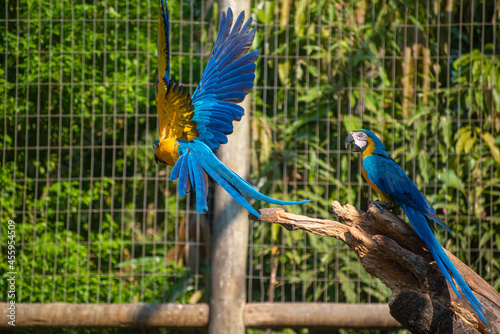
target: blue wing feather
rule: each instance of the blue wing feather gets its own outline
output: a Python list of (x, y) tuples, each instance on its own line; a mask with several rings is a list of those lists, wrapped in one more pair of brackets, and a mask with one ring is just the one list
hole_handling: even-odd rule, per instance
[[(243, 36), (243, 34), (247, 34), (244, 39), (238, 38), (234, 39), (225, 49), (226, 52), (221, 53), (220, 57), (223, 57), (217, 67), (220, 68), (224, 68), (235, 60), (242, 56), (246, 54), (252, 43), (255, 36), (255, 31), (253, 30), (250, 32), (243, 30), (239, 36)], [(248, 21), (251, 22), (251, 17)]]
[(199, 84), (192, 97), (194, 112), (193, 121), (196, 122), (199, 135), (198, 139), (202, 141), (212, 149), (217, 149), (222, 144), (227, 142), (227, 135), (233, 132), (233, 121), (240, 120), (243, 114), (243, 108), (234, 104), (243, 101), (246, 95), (252, 90), (255, 77), (255, 63), (258, 58), (259, 50), (248, 52), (255, 36), (255, 31), (251, 29), (251, 18), (244, 23), (244, 13), (240, 13), (232, 29), (233, 13), (229, 8), (227, 16), (223, 14), (219, 28), (219, 32), (209, 60)]
[(256, 68), (255, 62), (257, 61), (259, 54), (259, 50), (255, 50), (238, 59), (226, 67), (220, 70), (221, 80), (225, 80), (230, 77), (237, 73), (241, 74), (254, 73)]
[(481, 319), (487, 324), (487, 322), (481, 310), (483, 310), (482, 306), (456, 268), (446, 254), (432, 232), (427, 219), (429, 219), (441, 225), (449, 231), (448, 227), (444, 223), (436, 214), (434, 210), (428, 201), (402, 169), (399, 165), (387, 156), (381, 155), (366, 156), (363, 160), (363, 166), (367, 173), (369, 180), (376, 185), (381, 192), (388, 195), (391, 201), (401, 206), (408, 217), (412, 225), (419, 236), (424, 241), (444, 276), (450, 284), (455, 293), (462, 298), (455, 284), (457, 284)]

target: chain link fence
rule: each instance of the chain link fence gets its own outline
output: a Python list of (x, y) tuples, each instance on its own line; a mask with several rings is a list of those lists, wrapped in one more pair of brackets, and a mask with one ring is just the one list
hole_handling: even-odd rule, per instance
[[(2, 272), (10, 272), (6, 258), (9, 219), (16, 221), (17, 302), (121, 303), (156, 302), (198, 303), (210, 301), (211, 214), (196, 215), (191, 194), (179, 199), (175, 183), (169, 181), (170, 168), (155, 165), (151, 146), (158, 132), (153, 80), (156, 64), (157, 3), (153, 1), (6, 1), (0, 8), (0, 96), (3, 114), (0, 118), (1, 188), (0, 216), (2, 222), (0, 251)], [(288, 211), (324, 218), (331, 217), (330, 203), (335, 199), (364, 209), (376, 196), (361, 177), (359, 159), (342, 148), (347, 131), (360, 127), (371, 129), (382, 138), (390, 154), (412, 178), (451, 229), (451, 235), (438, 228), (437, 239), (499, 291), (500, 249), (500, 90), (499, 29), (500, 1), (326, 1), (256, 0), (251, 3), (256, 37), (253, 47), (261, 51), (250, 113), (251, 131), (252, 184), (265, 194), (282, 199), (313, 199), (307, 205), (287, 207)], [(354, 253), (338, 241), (250, 221), (246, 299), (250, 302), (270, 301), (376, 303), (386, 302), (391, 291), (365, 272)], [(217, 31), (217, 5), (216, 1), (169, 1), (173, 76), (193, 93), (205, 66)], [(0, 280), (0, 297), (7, 300), (7, 281)]]

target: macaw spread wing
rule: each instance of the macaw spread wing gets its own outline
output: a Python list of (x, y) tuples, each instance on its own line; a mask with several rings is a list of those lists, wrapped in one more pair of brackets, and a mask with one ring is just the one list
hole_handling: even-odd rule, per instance
[(157, 109), (160, 121), (160, 133), (159, 137), (160, 141), (168, 137), (178, 140), (190, 141), (198, 136), (198, 132), (196, 129), (196, 122), (192, 121), (194, 113), (194, 107), (188, 92), (183, 90), (182, 86), (171, 81), (168, 83), (159, 87), (164, 91), (162, 93), (161, 90), (157, 96)]
[(255, 36), (255, 30), (250, 31), (251, 18), (244, 24), (244, 12), (240, 14), (232, 28), (233, 14), (229, 8), (227, 15), (223, 14), (217, 38), (209, 60), (200, 82), (191, 99), (188, 93), (183, 90), (181, 86), (170, 81), (168, 33), (168, 14), (164, 0), (159, 0), (160, 19), (158, 24), (159, 32), (158, 45), (159, 55), (155, 86), (156, 100), (160, 130), (159, 138), (153, 144), (156, 162), (161, 161), (173, 166), (170, 177), (171, 181), (179, 179), (178, 190), (181, 197), (185, 195), (190, 186), (196, 195), (196, 209), (198, 214), (208, 209), (207, 199), (209, 175), (220, 185), (240, 204), (256, 216), (261, 215), (246, 201), (241, 192), (260, 200), (281, 205), (303, 204), (310, 201), (282, 201), (263, 195), (219, 160), (213, 151), (228, 140), (226, 135), (233, 132), (232, 121), (241, 119), (245, 110), (235, 103), (241, 102), (253, 87), (258, 51), (248, 52)]
[[(165, 139), (170, 138), (174, 144), (178, 140), (191, 140), (197, 137), (196, 123), (192, 121), (194, 108), (189, 94), (183, 90), (181, 86), (170, 81), (170, 59), (169, 36), (169, 31), (168, 8), (164, 1), (160, 0), (159, 5), (158, 36), (158, 65), (156, 75), (156, 102), (159, 119), (159, 126), (160, 130), (159, 139), (160, 144)], [(163, 146), (162, 150), (167, 150)]]
[(199, 139), (212, 149), (218, 149), (221, 143), (227, 143), (226, 135), (233, 132), (233, 120), (240, 120), (244, 113), (244, 109), (235, 103), (241, 102), (252, 89), (255, 76), (256, 63), (259, 53), (258, 49), (248, 53), (255, 36), (255, 30), (250, 30), (252, 21), (251, 17), (243, 26), (244, 18), (244, 11), (239, 15), (232, 29), (233, 15), (230, 8), (227, 13), (227, 17), (223, 13), (216, 41), (206, 68), (199, 84), (193, 95), (193, 104), (195, 108), (195, 114), (193, 120), (196, 121), (199, 134)]

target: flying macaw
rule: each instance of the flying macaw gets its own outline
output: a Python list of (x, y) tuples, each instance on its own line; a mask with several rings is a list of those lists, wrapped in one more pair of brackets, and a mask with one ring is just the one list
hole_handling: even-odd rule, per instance
[(379, 194), (383, 202), (394, 203), (402, 207), (418, 235), (424, 241), (442, 273), (449, 283), (458, 297), (462, 298), (453, 280), (454, 279), (481, 319), (488, 324), (483, 314), (483, 309), (480, 303), (458, 271), (446, 254), (432, 232), (429, 224), (435, 222), (450, 231), (443, 221), (436, 215), (435, 211), (428, 201), (398, 164), (387, 155), (385, 146), (373, 132), (363, 129), (359, 129), (350, 133), (345, 140), (346, 150), (350, 144), (354, 143), (352, 151), (361, 153), (362, 159), (362, 174), (371, 187)]
[(207, 202), (208, 184), (208, 175), (227, 191), (236, 201), (258, 218), (260, 214), (244, 199), (242, 192), (259, 200), (275, 204), (286, 205), (303, 204), (310, 200), (288, 202), (279, 200), (263, 195), (242, 178), (222, 163), (213, 152), (222, 144), (227, 143), (227, 135), (233, 132), (232, 122), (241, 120), (245, 110), (235, 103), (243, 101), (246, 95), (252, 90), (259, 50), (248, 52), (255, 36), (255, 31), (251, 29), (251, 18), (244, 24), (244, 11), (239, 15), (232, 29), (233, 13), (228, 9), (227, 16), (223, 13), (214, 47), (200, 82), (192, 96), (180, 85), (170, 80), (169, 24), (167, 3), (159, 0), (158, 43), (158, 65), (155, 76), (155, 93), (160, 129), (159, 138), (153, 144), (155, 163), (162, 162), (173, 167), (170, 177), (171, 181), (178, 179), (178, 189), (180, 197), (184, 197), (190, 186), (196, 194), (196, 208), (198, 215), (208, 208)]

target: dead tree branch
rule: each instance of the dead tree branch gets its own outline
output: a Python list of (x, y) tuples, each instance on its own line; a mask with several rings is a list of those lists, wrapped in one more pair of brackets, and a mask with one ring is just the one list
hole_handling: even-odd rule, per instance
[(354, 250), (367, 272), (380, 280), (393, 291), (389, 301), (391, 315), (413, 333), (500, 333), (500, 295), (483, 279), (449, 252), (447, 254), (484, 307), (485, 316), (489, 323), (489, 328), (479, 321), (470, 305), (457, 297), (438, 268), (423, 242), (416, 234), (411, 226), (386, 209), (382, 213), (375, 205), (366, 213), (348, 204), (343, 206), (335, 200), (332, 204), (333, 211), (345, 224), (336, 221), (312, 218), (288, 213), (281, 208), (260, 210), (261, 219), (250, 215), (250, 219), (279, 224), (291, 231), (300, 229), (322, 236), (333, 237), (342, 241)]

